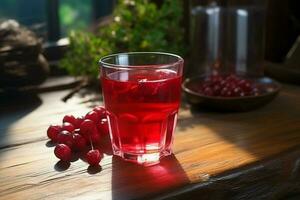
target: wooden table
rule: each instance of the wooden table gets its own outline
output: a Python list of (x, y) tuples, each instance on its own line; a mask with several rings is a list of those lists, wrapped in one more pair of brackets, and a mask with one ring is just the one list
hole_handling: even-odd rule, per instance
[(174, 155), (162, 160), (161, 164), (146, 168), (125, 162), (111, 155), (109, 144), (104, 142), (105, 156), (101, 163), (101, 168), (88, 168), (87, 164), (80, 159), (68, 165), (58, 162), (53, 153), (53, 148), (46, 138), (46, 130), (49, 124), (58, 124), (65, 114), (71, 114), (82, 115), (90, 109), (85, 98), (74, 97), (66, 103), (59, 101), (69, 90), (43, 93), (37, 98), (23, 98), (11, 99), (10, 105), (0, 104), (0, 199), (6, 200), (29, 199), (133, 199), (240, 199), (276, 199), (299, 198), (300, 188), (300, 87), (284, 85), (280, 95), (271, 103), (263, 108), (251, 112), (224, 114), (190, 110), (184, 102), (180, 112), (174, 147)]

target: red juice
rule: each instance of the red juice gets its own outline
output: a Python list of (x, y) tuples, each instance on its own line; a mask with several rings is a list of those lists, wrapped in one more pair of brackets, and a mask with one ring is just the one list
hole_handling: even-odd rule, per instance
[(105, 76), (101, 77), (102, 87), (105, 106), (108, 111), (108, 115), (110, 127), (110, 132), (114, 154), (135, 162), (141, 163), (154, 161), (158, 161), (159, 157), (171, 154), (171, 147), (174, 129), (175, 128), (180, 99), (181, 76), (177, 75), (177, 73), (168, 69), (156, 69), (154, 70), (131, 70), (114, 72)]

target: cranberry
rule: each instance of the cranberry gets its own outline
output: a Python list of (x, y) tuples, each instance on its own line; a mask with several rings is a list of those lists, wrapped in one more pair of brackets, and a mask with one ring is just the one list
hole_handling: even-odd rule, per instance
[(104, 136), (105, 135), (109, 134), (108, 120), (105, 118), (106, 119), (102, 119), (101, 118), (100, 123), (97, 124), (97, 127), (100, 134)]
[(87, 113), (85, 117), (85, 119), (88, 119), (96, 123), (98, 123), (99, 119), (98, 113), (94, 111), (91, 111)]
[(206, 87), (206, 89), (205, 87), (203, 91), (204, 95), (208, 96), (212, 96), (213, 95), (213, 91), (210, 87)]
[(97, 130), (96, 128), (94, 133), (90, 135), (90, 139), (93, 144), (97, 144), (101, 141), (101, 137)]
[(246, 92), (250, 92), (252, 88), (251, 83), (249, 81), (245, 80), (241, 80), (238, 82), (239, 88), (240, 86), (242, 90)]
[(213, 75), (211, 76), (210, 76), (208, 80), (210, 81), (208, 82), (211, 82), (213, 84), (218, 84), (223, 80), (221, 76), (219, 75)]
[(57, 137), (59, 133), (61, 130), (61, 126), (55, 125), (57, 126), (52, 125), (51, 124), (47, 130), (47, 136), (54, 142), (58, 141), (57, 140)]
[(204, 95), (211, 96), (233, 97), (255, 95), (259, 95), (258, 90), (253, 83), (249, 80), (240, 78), (237, 76), (233, 74), (224, 77), (217, 74), (213, 74), (205, 79), (201, 84), (197, 85), (195, 85), (192, 89)]
[(237, 87), (233, 89), (233, 95), (236, 96), (241, 96), (242, 91), (240, 87)]
[(225, 80), (230, 83), (235, 83), (240, 79), (238, 77), (232, 74), (232, 75), (227, 76)]
[(74, 124), (76, 128), (80, 128), (81, 123), (84, 121), (84, 117), (77, 117), (76, 119), (76, 123)]
[(232, 91), (228, 90), (224, 95), (224, 97), (233, 97), (234, 95)]
[(92, 131), (90, 130), (93, 130), (96, 125), (92, 120), (87, 119), (85, 120), (81, 123), (80, 130), (81, 132), (85, 132), (87, 133)]
[(226, 87), (230, 90), (233, 91), (237, 86), (238, 85), (234, 82), (227, 82), (225, 86)]
[(222, 80), (220, 83), (221, 88), (222, 87), (225, 87), (227, 83), (226, 80)]
[(73, 133), (73, 148), (78, 151), (79, 151), (83, 150), (86, 146), (86, 141), (84, 137), (79, 134), (75, 133), (74, 135)]
[(81, 135), (83, 135), (86, 139), (90, 137), (88, 136), (93, 133), (93, 132), (96, 127), (95, 123), (91, 120), (87, 119), (83, 121), (80, 126), (80, 131)]
[(75, 129), (74, 125), (70, 124), (72, 123), (66, 122), (64, 124), (63, 122), (62, 129), (63, 130), (67, 130), (65, 131), (73, 132)]
[(219, 96), (221, 91), (221, 87), (222, 88), (219, 84), (215, 84), (217, 85), (213, 86), (213, 92), (214, 96)]
[(207, 87), (210, 87), (211, 85), (211, 83), (207, 81), (203, 83), (201, 87), (201, 90), (203, 90)]
[(68, 145), (63, 144), (60, 144), (56, 145), (56, 146), (54, 150), (54, 155), (55, 153), (56, 157), (64, 161), (70, 161), (71, 159), (71, 151), (70, 147), (66, 146)]
[(94, 108), (93, 111), (97, 112), (98, 115), (100, 119), (105, 118), (106, 118), (106, 109), (102, 106), (98, 106)]
[(225, 96), (226, 94), (229, 90), (227, 87), (225, 87), (221, 90), (220, 94), (221, 96)]
[(58, 143), (62, 144), (66, 144), (67, 146), (72, 147), (73, 143), (73, 141), (72, 134), (68, 131), (64, 130), (62, 131), (58, 134), (58, 135), (57, 139)]
[(76, 119), (73, 115), (65, 115), (63, 119), (63, 123), (67, 122), (73, 125), (76, 125), (77, 120)]
[(89, 165), (93, 166), (98, 165), (103, 156), (101, 155), (99, 150), (97, 150), (93, 149), (95, 150), (90, 150), (86, 155), (86, 159), (89, 164)]
[(74, 130), (73, 133), (74, 134), (80, 134), (80, 129), (78, 128)]

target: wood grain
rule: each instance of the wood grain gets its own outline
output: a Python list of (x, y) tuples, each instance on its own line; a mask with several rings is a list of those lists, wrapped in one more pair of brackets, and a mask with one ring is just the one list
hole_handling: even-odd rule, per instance
[(101, 163), (101, 168), (88, 168), (87, 164), (79, 158), (68, 166), (58, 161), (53, 154), (53, 148), (46, 138), (45, 132), (49, 124), (58, 124), (64, 114), (82, 115), (90, 109), (85, 97), (76, 97), (64, 104), (60, 99), (70, 91), (64, 91), (44, 93), (37, 98), (28, 97), (11, 100), (14, 106), (0, 104), (0, 199), (127, 199), (200, 199), (258, 199), (262, 198), (275, 199), (283, 198), (288, 195), (300, 193), (300, 87), (285, 85), (280, 95), (271, 103), (265, 107), (255, 111), (244, 113), (214, 113), (205, 111), (191, 110), (184, 102), (180, 111), (174, 146), (174, 155), (162, 160), (161, 164), (147, 168), (128, 163), (112, 156), (107, 140), (102, 144), (105, 148), (105, 156)]

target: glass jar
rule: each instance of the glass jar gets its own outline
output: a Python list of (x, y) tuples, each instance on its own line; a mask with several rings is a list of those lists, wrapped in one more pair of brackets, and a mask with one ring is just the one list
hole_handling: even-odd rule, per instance
[(191, 64), (187, 72), (188, 77), (199, 75), (203, 76), (220, 75), (225, 76), (233, 74), (237, 76), (252, 78), (263, 77), (264, 43), (266, 0), (246, 0), (242, 1), (232, 0), (204, 0), (199, 3), (194, 0), (190, 1), (191, 9), (190, 39), (191, 49)]

